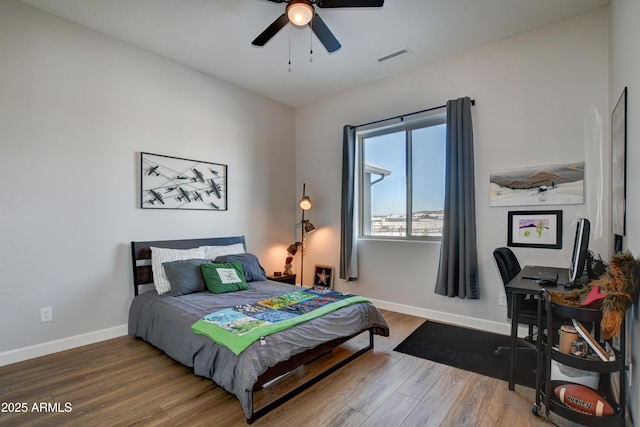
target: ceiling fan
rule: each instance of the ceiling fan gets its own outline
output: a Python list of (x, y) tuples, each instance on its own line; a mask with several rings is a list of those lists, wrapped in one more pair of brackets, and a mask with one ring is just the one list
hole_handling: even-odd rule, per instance
[(264, 30), (251, 44), (255, 46), (263, 46), (287, 24), (290, 22), (299, 27), (309, 26), (330, 54), (338, 49), (342, 46), (318, 14), (315, 12), (314, 5), (320, 8), (342, 8), (365, 7), (382, 7), (385, 0), (268, 0), (277, 3), (287, 3), (285, 12)]

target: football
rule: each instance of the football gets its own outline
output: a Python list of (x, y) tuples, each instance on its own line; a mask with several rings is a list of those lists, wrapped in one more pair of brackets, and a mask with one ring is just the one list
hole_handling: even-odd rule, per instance
[(577, 411), (591, 415), (598, 416), (609, 416), (614, 414), (614, 409), (605, 399), (601, 394), (589, 387), (578, 384), (571, 383), (568, 383), (557, 386), (554, 390), (555, 394), (562, 403), (568, 407)]

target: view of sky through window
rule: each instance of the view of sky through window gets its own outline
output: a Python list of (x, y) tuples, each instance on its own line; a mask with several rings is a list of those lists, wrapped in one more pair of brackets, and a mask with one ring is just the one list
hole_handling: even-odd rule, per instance
[[(371, 201), (371, 214), (375, 216), (404, 214), (406, 209), (406, 178), (405, 131), (400, 131), (366, 138), (365, 161), (392, 172), (381, 181), (372, 186)], [(413, 212), (424, 211), (438, 211), (443, 209), (444, 193), (445, 124), (413, 130)]]

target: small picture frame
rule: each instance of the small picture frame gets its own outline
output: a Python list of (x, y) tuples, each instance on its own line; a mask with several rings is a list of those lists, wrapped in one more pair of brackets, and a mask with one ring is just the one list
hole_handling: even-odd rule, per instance
[(313, 281), (314, 286), (321, 286), (331, 288), (333, 288), (334, 267), (329, 265), (315, 265), (314, 283)]
[(558, 249), (562, 249), (562, 210), (546, 210), (542, 211), (508, 211), (508, 246), (515, 247), (526, 247), (537, 248)]

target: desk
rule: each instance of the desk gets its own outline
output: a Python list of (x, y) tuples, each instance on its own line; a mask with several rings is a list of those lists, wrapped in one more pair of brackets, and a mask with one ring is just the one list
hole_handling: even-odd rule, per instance
[[(511, 319), (511, 345), (509, 375), (509, 390), (515, 390), (515, 377), (518, 331), (518, 323), (520, 303), (521, 298), (517, 296), (534, 295), (538, 296), (543, 288), (538, 285), (537, 281), (523, 278), (520, 271), (505, 287), (505, 291), (513, 294), (512, 298), (511, 311), (510, 315)], [(557, 271), (558, 275), (558, 286), (549, 288), (549, 290), (564, 291), (570, 290), (561, 285), (568, 281), (568, 269), (562, 268), (544, 267), (545, 270)]]

